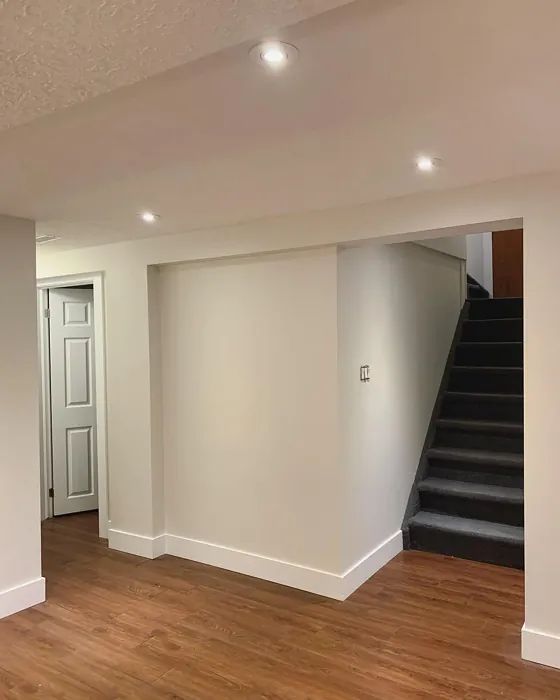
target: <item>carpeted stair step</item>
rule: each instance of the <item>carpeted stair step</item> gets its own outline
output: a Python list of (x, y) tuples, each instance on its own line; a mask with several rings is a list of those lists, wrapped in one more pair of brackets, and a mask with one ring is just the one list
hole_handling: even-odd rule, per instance
[(519, 568), (523, 568), (523, 552), (524, 532), (522, 527), (425, 511), (420, 511), (409, 520), (410, 535), (411, 548), (430, 551), (468, 559)]
[(510, 318), (508, 319), (491, 319), (467, 320), (463, 323), (461, 337), (461, 342), (492, 341), (496, 341), (523, 342), (523, 320), (520, 318)]
[(446, 446), (507, 452), (523, 453), (523, 422), (517, 422), (474, 419), (441, 418), (436, 420), (436, 430), (434, 442), (434, 446)]
[(448, 386), (448, 390), (459, 392), (492, 393), (523, 394), (523, 368), (519, 367), (475, 366), (459, 366), (455, 365), (451, 369)]
[(469, 320), (494, 319), (517, 318), (523, 318), (523, 298), (499, 298), (497, 299), (474, 299), (470, 301), (469, 316)]
[(428, 464), (427, 477), (445, 478), (457, 481), (465, 481), (516, 487), (521, 488), (523, 483), (523, 455), (518, 453), (500, 452), (452, 447), (431, 447), (426, 453)]
[(443, 397), (440, 416), (450, 418), (477, 418), (485, 420), (499, 420), (523, 423), (523, 394), (485, 393), (446, 391)]
[(502, 523), (519, 526), (523, 526), (523, 490), (519, 488), (441, 479), (431, 477), (422, 481), (419, 486), (421, 510), (444, 513), (461, 517)]
[(485, 299), (489, 297), (489, 293), (484, 288), (477, 284), (473, 284), (469, 283), (467, 286), (467, 295), (469, 299)]
[(490, 342), (476, 341), (478, 342), (462, 342), (457, 345), (455, 352), (454, 362), (456, 366), (487, 366), (510, 367), (523, 367), (523, 342), (498, 342), (494, 341)]

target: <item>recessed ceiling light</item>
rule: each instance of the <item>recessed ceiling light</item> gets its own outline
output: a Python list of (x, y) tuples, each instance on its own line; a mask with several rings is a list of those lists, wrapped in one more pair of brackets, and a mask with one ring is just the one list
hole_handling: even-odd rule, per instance
[(262, 60), (269, 64), (276, 65), (281, 64), (287, 61), (288, 57), (287, 53), (279, 46), (271, 46), (266, 48), (262, 51), (261, 56)]
[(272, 69), (280, 69), (286, 66), (289, 62), (293, 62), (297, 58), (298, 52), (297, 48), (284, 42), (276, 41), (268, 41), (259, 44), (252, 48), (250, 52), (251, 57), (258, 62)]
[(149, 211), (145, 211), (140, 214), (140, 218), (146, 223), (154, 223), (159, 219), (159, 215), (158, 215), (153, 212)]
[(416, 165), (418, 170), (422, 172), (432, 172), (436, 168), (440, 161), (439, 159), (433, 157), (427, 156), (419, 156), (416, 160)]

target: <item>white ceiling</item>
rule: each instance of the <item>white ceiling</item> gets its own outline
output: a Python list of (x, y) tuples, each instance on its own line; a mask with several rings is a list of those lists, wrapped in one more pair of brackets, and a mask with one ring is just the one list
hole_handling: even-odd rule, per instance
[[(288, 212), (342, 205), (560, 167), (560, 93), (558, 89), (560, 4), (557, 0), (539, 0), (538, 4), (523, 0), (361, 0), (315, 16), (274, 34), (299, 46), (300, 59), (284, 73), (272, 75), (247, 58), (254, 39), (271, 34), (255, 31), (251, 39), (137, 83), (0, 133), (0, 212), (38, 219), (40, 231), (61, 234), (62, 240), (48, 245), (56, 249), (214, 226)], [(423, 176), (414, 170), (414, 157), (423, 151), (443, 158), (439, 172)], [(311, 11), (339, 2), (253, 3)], [(161, 213), (157, 227), (145, 226), (136, 216), (144, 207)]]

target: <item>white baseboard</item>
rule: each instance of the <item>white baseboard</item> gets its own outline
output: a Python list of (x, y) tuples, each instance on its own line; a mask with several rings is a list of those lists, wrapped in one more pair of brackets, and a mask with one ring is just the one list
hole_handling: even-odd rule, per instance
[(560, 668), (560, 637), (552, 634), (529, 628), (525, 623), (522, 629), (522, 658), (528, 661), (557, 668)]
[(402, 550), (402, 534), (400, 530), (390, 537), (342, 574), (337, 574), (228, 547), (189, 538), (168, 534), (153, 538), (111, 529), (109, 533), (109, 546), (114, 549), (152, 559), (166, 553), (171, 555), (252, 576), (338, 600), (344, 600), (374, 574)]
[(0, 592), (0, 619), (16, 613), (45, 601), (45, 580), (43, 576), (34, 580)]
[(123, 531), (112, 528), (108, 530), (108, 544), (109, 548), (150, 559), (157, 558), (165, 553), (165, 535), (161, 535), (156, 537), (151, 537)]
[(362, 585), (366, 581), (403, 550), (403, 542), (402, 531), (399, 530), (388, 538), (346, 571), (342, 576), (342, 599), (344, 600)]
[(195, 561), (307, 591), (333, 598), (339, 598), (339, 577), (332, 573), (296, 564), (202, 541), (173, 535), (167, 535), (167, 554)]

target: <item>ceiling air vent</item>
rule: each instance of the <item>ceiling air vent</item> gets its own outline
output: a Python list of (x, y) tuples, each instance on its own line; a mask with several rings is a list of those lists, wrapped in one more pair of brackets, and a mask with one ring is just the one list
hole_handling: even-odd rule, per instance
[(41, 245), (59, 239), (59, 236), (48, 234), (44, 234), (36, 237), (36, 243), (37, 245)]

